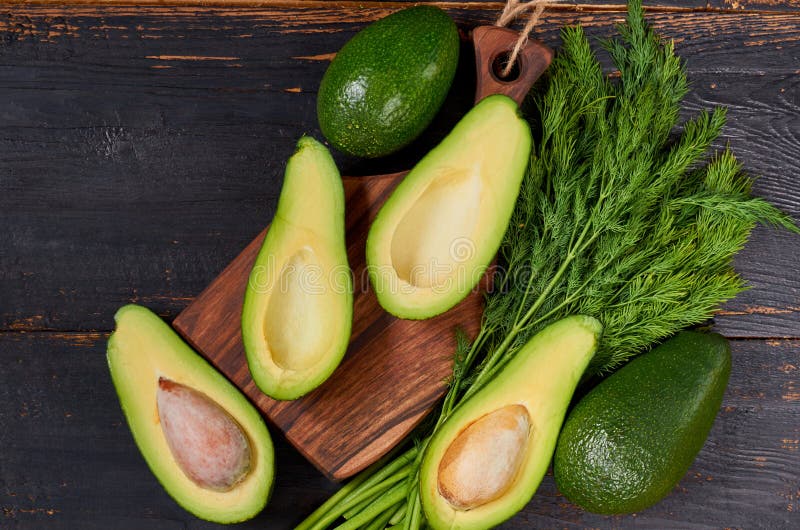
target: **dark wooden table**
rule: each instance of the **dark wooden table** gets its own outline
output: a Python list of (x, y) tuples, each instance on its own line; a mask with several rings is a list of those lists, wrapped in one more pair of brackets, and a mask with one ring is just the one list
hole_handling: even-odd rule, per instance
[[(283, 165), (302, 132), (319, 136), (315, 114), (315, 90), (332, 54), (363, 25), (403, 5), (372, 2), (237, 2), (199, 8), (184, 0), (169, 8), (154, 0), (138, 6), (80, 2), (67, 6), (0, 3), (0, 508), (0, 529), (191, 529), (215, 527), (186, 513), (163, 492), (138, 453), (118, 405), (105, 363), (105, 344), (116, 308), (129, 301), (143, 304), (172, 320), (271, 219), (279, 191)], [(800, 237), (759, 228), (735, 264), (753, 288), (725, 306), (716, 319), (716, 329), (732, 339), (734, 364), (730, 385), (710, 439), (685, 478), (666, 500), (641, 514), (610, 518), (584, 513), (560, 496), (549, 476), (530, 505), (503, 528), (645, 527), (650, 528), (800, 528)], [(686, 60), (693, 88), (685, 103), (688, 112), (718, 104), (729, 106), (729, 122), (717, 146), (729, 143), (751, 173), (761, 175), (755, 190), (800, 219), (800, 3), (794, 0), (658, 0), (649, 17)], [(269, 508), (242, 528), (289, 528), (337, 489), (276, 435), (278, 479)], [(429, 133), (401, 154), (372, 163), (338, 157), (344, 174), (368, 174), (403, 169), (434, 143), (471, 103), (471, 59), (466, 46), (455, 89)], [(580, 21), (592, 36), (610, 35), (625, 6), (597, 0), (584, 4), (568, 4), (547, 14), (537, 34), (557, 47), (559, 26)], [(500, 3), (440, 3), (464, 29), (495, 20)]]

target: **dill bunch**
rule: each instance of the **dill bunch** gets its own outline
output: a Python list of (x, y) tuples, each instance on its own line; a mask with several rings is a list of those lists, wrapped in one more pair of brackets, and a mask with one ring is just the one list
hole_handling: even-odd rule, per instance
[(619, 71), (618, 83), (607, 79), (580, 26), (562, 30), (563, 45), (551, 68), (546, 90), (533, 96), (534, 112), (529, 121), (541, 124), (541, 134), (500, 252), (504, 265), (496, 281), (500, 291), (488, 297), (483, 325), (491, 329), (489, 350), (513, 336), (511, 347), (502, 354), (507, 357), (549, 322), (573, 314), (592, 315), (604, 324), (604, 335), (589, 371), (605, 373), (680, 329), (706, 321), (720, 304), (742, 291), (746, 284), (732, 268), (733, 257), (744, 245), (757, 221), (798, 231), (793, 221), (766, 201), (750, 195), (752, 182), (729, 149), (703, 159), (725, 123), (725, 109), (702, 112), (682, 125), (682, 134), (674, 135), (682, 100), (688, 89), (683, 63), (675, 56), (672, 42), (662, 42), (645, 21), (640, 0), (630, 1), (628, 23), (618, 26), (620, 37), (602, 42)]
[(663, 43), (644, 20), (640, 0), (630, 2), (627, 24), (618, 26), (620, 37), (602, 42), (619, 71), (618, 83), (606, 78), (580, 26), (562, 30), (563, 46), (552, 66), (546, 91), (533, 95), (535, 111), (530, 119), (541, 124), (541, 133), (512, 221), (500, 250), (504, 265), (497, 280), (500, 291), (488, 297), (484, 325), (491, 328), (490, 344), (502, 344), (506, 336), (514, 335), (511, 353), (551, 320), (578, 313), (594, 316), (604, 324), (604, 335), (590, 371), (606, 373), (656, 342), (685, 327), (705, 321), (719, 305), (746, 288), (732, 267), (732, 258), (744, 246), (755, 223), (762, 222), (798, 231), (791, 219), (764, 200), (750, 195), (752, 181), (728, 149), (704, 161), (704, 155), (725, 124), (725, 109), (703, 112), (685, 123), (679, 137), (673, 133), (688, 84), (682, 62), (674, 55), (672, 42)]
[(416, 529), (423, 523), (419, 498), (419, 465), (428, 439), (453, 411), (487, 383), (535, 333), (553, 321), (575, 313), (593, 316), (605, 325), (599, 349), (587, 373), (604, 374), (681, 329), (707, 320), (718, 306), (744, 289), (746, 284), (732, 268), (732, 258), (742, 248), (755, 224), (760, 222), (800, 232), (792, 220), (763, 199), (751, 196), (751, 180), (728, 149), (707, 158), (706, 154), (726, 122), (723, 108), (701, 113), (684, 123), (679, 134), (676, 130), (682, 100), (688, 88), (685, 71), (670, 42), (663, 42), (645, 22), (640, 0), (629, 1), (627, 23), (618, 26), (619, 37), (601, 42), (620, 72), (614, 82), (605, 75), (581, 27), (562, 29), (563, 45), (550, 68), (548, 78), (531, 95), (530, 123), (539, 123), (538, 139), (510, 224), (502, 242), (493, 292), (487, 295), (481, 330), (472, 342), (460, 334), (448, 392), (437, 414), (419, 430), (414, 444), (399, 457), (385, 459), (355, 478), (297, 528), (302, 530), (325, 528), (343, 515), (347, 520), (340, 528), (382, 528), (393, 525)]

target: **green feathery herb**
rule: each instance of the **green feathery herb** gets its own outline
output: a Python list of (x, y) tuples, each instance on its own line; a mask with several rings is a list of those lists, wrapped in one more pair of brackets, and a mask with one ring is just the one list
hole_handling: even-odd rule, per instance
[[(604, 334), (589, 373), (605, 373), (681, 329), (707, 320), (720, 304), (746, 288), (732, 267), (732, 258), (743, 246), (756, 222), (761, 222), (800, 232), (791, 219), (762, 199), (750, 196), (751, 182), (729, 150), (702, 161), (725, 123), (725, 110), (703, 112), (683, 125), (681, 134), (676, 134), (681, 102), (687, 91), (687, 75), (670, 42), (664, 44), (644, 20), (641, 0), (630, 1), (627, 23), (618, 27), (620, 37), (602, 43), (620, 72), (616, 83), (605, 75), (580, 26), (562, 30), (563, 45), (540, 92), (534, 92), (530, 122), (540, 124), (539, 139), (511, 221), (502, 245), (494, 292), (488, 295), (481, 330), (472, 344), (459, 337), (453, 376), (437, 420), (424, 429), (415, 445), (400, 457), (381, 464), (354, 480), (365, 482), (344, 495), (340, 503), (327, 504), (297, 528), (320, 529), (342, 514), (350, 519), (341, 528), (384, 528), (390, 520), (400, 528), (418, 529), (422, 521), (418, 491), (418, 467), (427, 439), (455, 408), (487, 383), (535, 333), (551, 322), (572, 314), (592, 315), (604, 324)], [(337, 505), (354, 506), (356, 498), (363, 510), (338, 511)]]

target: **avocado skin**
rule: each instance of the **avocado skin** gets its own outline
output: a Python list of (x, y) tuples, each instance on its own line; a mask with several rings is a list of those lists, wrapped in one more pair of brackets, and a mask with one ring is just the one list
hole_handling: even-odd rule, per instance
[(402, 10), (371, 24), (346, 43), (336, 56), (325, 73), (318, 92), (317, 109), (319, 123), (323, 134), (338, 150), (351, 155), (369, 158), (380, 157), (396, 151), (411, 142), (428, 126), (446, 97), (455, 74), (459, 52), (459, 37), (455, 24), (445, 12), (436, 7), (423, 5)]
[(554, 459), (554, 476), (559, 489), (572, 502), (589, 511), (601, 514), (617, 514), (637, 512), (655, 504), (669, 493), (686, 473), (705, 442), (721, 404), (731, 369), (730, 347), (726, 339), (717, 334), (681, 332), (653, 350), (637, 358), (598, 385), (577, 404), (569, 416), (560, 435)]

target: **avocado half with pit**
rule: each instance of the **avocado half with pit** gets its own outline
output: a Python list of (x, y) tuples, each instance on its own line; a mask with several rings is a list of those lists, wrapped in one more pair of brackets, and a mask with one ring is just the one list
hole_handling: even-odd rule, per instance
[(529, 126), (520, 116), (517, 104), (506, 96), (496, 95), (485, 98), (463, 117), (447, 137), (418, 163), (398, 186), (380, 210), (368, 234), (366, 253), (369, 276), (381, 306), (395, 316), (408, 319), (425, 319), (447, 311), (468, 295), (479, 282), (496, 254), (513, 211), (523, 177), (528, 167), (532, 141)]
[(424, 455), (420, 472), (420, 497), (425, 516), (433, 529), (489, 529), (509, 518), (525, 506), (537, 489), (549, 465), (566, 411), (576, 387), (596, 350), (602, 327), (596, 319), (584, 316), (571, 316), (551, 324), (531, 338), (489, 383), (456, 409), (431, 438)]
[(116, 329), (108, 341), (107, 360), (120, 403), (136, 443), (153, 473), (168, 493), (184, 508), (200, 518), (219, 523), (233, 523), (251, 518), (261, 511), (267, 503), (274, 479), (274, 450), (269, 433), (260, 414), (235, 387), (183, 342), (173, 330), (147, 308), (129, 304), (115, 313)]
[(242, 316), (242, 336), (250, 372), (257, 386), (270, 397), (282, 400), (295, 399), (311, 391), (328, 378), (341, 361), (349, 343), (353, 307), (352, 280), (346, 254), (344, 189), (338, 170), (328, 150), (313, 138), (303, 136), (298, 143), (296, 151), (288, 161), (277, 211), (251, 272), (245, 294)]

